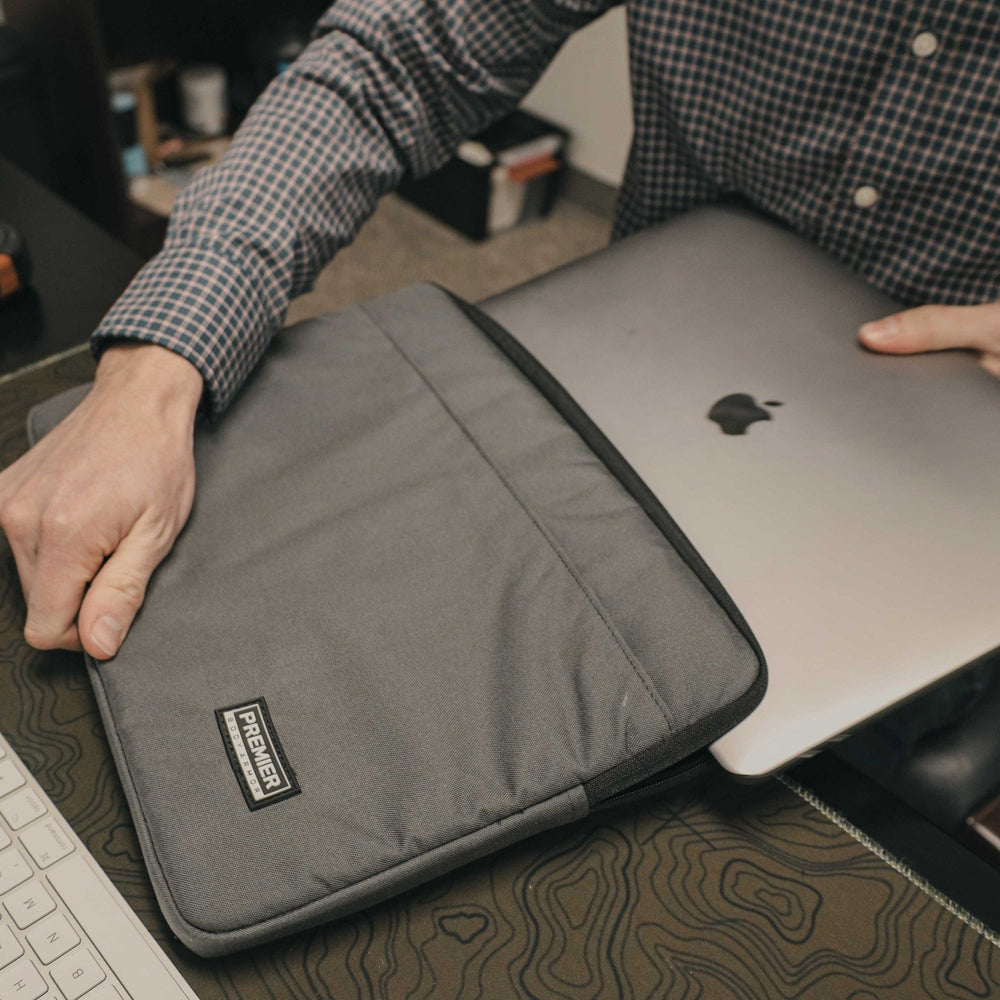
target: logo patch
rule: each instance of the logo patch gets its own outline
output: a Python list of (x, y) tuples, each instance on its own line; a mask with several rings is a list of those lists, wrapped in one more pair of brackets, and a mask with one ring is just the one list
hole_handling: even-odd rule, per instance
[(216, 710), (215, 714), (229, 759), (249, 809), (254, 810), (298, 794), (301, 790), (284, 754), (264, 698), (258, 698), (232, 707)]

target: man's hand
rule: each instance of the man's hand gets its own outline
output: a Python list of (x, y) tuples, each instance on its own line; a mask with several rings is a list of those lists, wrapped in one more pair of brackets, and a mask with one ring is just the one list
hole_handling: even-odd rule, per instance
[(151, 573), (169, 551), (189, 515), (194, 495), (193, 425), (204, 382), (196, 368), (179, 355), (151, 344), (124, 344), (108, 348), (101, 359), (93, 388), (78, 407), (32, 449), (0, 474), (0, 523), (13, 551), (27, 603), (26, 641), (37, 648), (84, 649), (97, 659), (114, 656), (141, 605)]
[(901, 312), (861, 326), (858, 337), (864, 345), (879, 352), (904, 354), (953, 348), (964, 348), (978, 351), (980, 364), (995, 376), (1000, 377), (1000, 301), (981, 305), (967, 306), (926, 305)]

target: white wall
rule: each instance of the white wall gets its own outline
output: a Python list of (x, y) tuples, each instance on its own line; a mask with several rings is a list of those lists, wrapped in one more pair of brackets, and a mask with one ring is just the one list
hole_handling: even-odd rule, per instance
[(573, 136), (569, 157), (571, 165), (606, 183), (617, 186), (621, 181), (632, 131), (632, 124), (627, 62), (625, 12), (623, 7), (617, 7), (570, 38), (538, 83), (523, 102), (523, 107), (567, 127)]

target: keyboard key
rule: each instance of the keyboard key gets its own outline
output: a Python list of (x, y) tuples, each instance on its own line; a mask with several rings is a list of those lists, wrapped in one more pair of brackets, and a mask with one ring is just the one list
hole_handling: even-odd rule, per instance
[(11, 845), (11, 839), (1, 827), (0, 830), (0, 851), (7, 847)]
[(33, 875), (33, 870), (25, 859), (17, 849), (13, 848), (0, 853), (0, 896), (4, 893), (26, 881)]
[(50, 964), (80, 943), (80, 938), (62, 914), (55, 914), (26, 933), (26, 938), (39, 960), (44, 965)]
[(7, 926), (0, 926), (0, 971), (4, 968), (24, 954), (23, 948), (14, 936), (13, 931)]
[(31, 788), (24, 788), (0, 801), (0, 813), (13, 830), (17, 830), (43, 815), (47, 810), (40, 798)]
[(38, 823), (21, 833), (19, 839), (39, 868), (47, 868), (73, 851), (74, 844), (54, 818), (49, 818)]
[(11, 760), (0, 761), (0, 798), (17, 789), (24, 785), (26, 781), (25, 777)]
[(76, 1000), (106, 979), (106, 974), (89, 951), (83, 948), (78, 948), (57, 961), (49, 971), (57, 986), (62, 990), (67, 1000)]
[(29, 960), (25, 959), (16, 963), (0, 973), (0, 1000), (36, 1000), (48, 991), (48, 986), (33, 964)]
[(123, 994), (111, 983), (106, 983), (97, 987), (93, 991), (86, 995), (85, 1000), (124, 1000)]
[(49, 883), (73, 914), (86, 926), (89, 937), (131, 996), (147, 1000), (185, 1000), (194, 996), (173, 978), (166, 964), (166, 959), (153, 949), (151, 943), (132, 922), (112, 895), (105, 888), (82, 855), (77, 854), (56, 866), (47, 876)]
[(36, 880), (31, 880), (17, 888), (3, 898), (4, 907), (20, 929), (25, 929), (55, 909), (55, 904), (46, 889)]

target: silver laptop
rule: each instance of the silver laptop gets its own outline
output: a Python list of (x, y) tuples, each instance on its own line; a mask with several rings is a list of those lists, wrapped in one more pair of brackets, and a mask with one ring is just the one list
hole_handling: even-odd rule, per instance
[(764, 218), (736, 209), (714, 207), (694, 211), (488, 301), (483, 307), (528, 347), (587, 411), (659, 498), (726, 587), (762, 644), (769, 668), (769, 690), (756, 712), (710, 747), (718, 762), (737, 775), (758, 776), (770, 773), (1000, 646), (1000, 384), (963, 352), (890, 358), (866, 352), (856, 343), (857, 326), (900, 307), (811, 244)]

